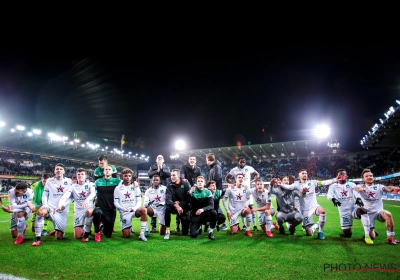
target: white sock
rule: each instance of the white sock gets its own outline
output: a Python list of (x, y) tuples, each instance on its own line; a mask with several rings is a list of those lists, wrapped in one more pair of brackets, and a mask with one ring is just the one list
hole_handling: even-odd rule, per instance
[(320, 214), (319, 217), (318, 224), (319, 228), (319, 232), (322, 232), (326, 221), (326, 214)]
[(89, 217), (87, 217), (85, 218), (84, 231), (86, 232), (90, 232), (91, 230), (93, 218), (93, 216)]
[(369, 215), (367, 214), (362, 214), (361, 217), (361, 221), (364, 229), (365, 237), (369, 237), (370, 226), (370, 222)]
[(247, 230), (250, 230), (252, 218), (251, 214), (247, 215), (246, 216), (246, 222)]
[(140, 230), (141, 235), (143, 233), (144, 235), (144, 233), (147, 229), (147, 221), (141, 221), (140, 224), (141, 225)]
[(23, 237), (24, 235), (23, 233), (25, 229), (26, 224), (25, 223), (25, 217), (21, 217), (23, 218), (18, 218), (17, 228), (18, 230), (18, 236), (19, 236)]
[(266, 231), (270, 231), (271, 230), (272, 216), (270, 215), (268, 216), (266, 216)]
[(214, 229), (213, 228), (209, 228), (209, 233), (212, 233)]
[(44, 217), (38, 216), (36, 216), (35, 227), (35, 233), (36, 237), (40, 237), (41, 235), (42, 230), (44, 223)]
[(387, 231), (387, 237), (389, 238), (394, 237), (395, 233), (393, 232), (391, 232)]
[(246, 225), (245, 221), (245, 217), (241, 216), (242, 221), (242, 225), (245, 226)]
[(256, 214), (254, 213), (252, 213), (252, 221), (254, 226), (256, 226)]

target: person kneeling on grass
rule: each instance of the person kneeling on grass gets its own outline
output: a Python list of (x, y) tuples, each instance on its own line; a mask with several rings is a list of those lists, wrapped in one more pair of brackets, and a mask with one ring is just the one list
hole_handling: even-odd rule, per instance
[(161, 185), (161, 180), (159, 175), (154, 175), (152, 178), (152, 186), (147, 189), (145, 193), (144, 207), (146, 207), (148, 216), (153, 217), (157, 217), (159, 221), (160, 225), (159, 230), (160, 235), (165, 235), (165, 229), (166, 231), (165, 222), (165, 204), (166, 190), (166, 186)]
[(200, 231), (202, 225), (209, 221), (210, 225), (209, 228), (208, 239), (215, 240), (213, 233), (217, 220), (216, 221), (217, 213), (214, 209), (214, 200), (213, 195), (210, 190), (204, 188), (205, 182), (205, 178), (202, 176), (198, 176), (196, 179), (197, 187), (192, 187), (190, 191), (191, 197), (191, 213), (192, 213), (190, 221), (190, 233), (192, 238), (196, 238)]
[[(239, 173), (236, 175), (235, 182), (235, 186), (232, 188), (228, 188), (225, 193), (223, 200), (223, 204), (227, 213), (230, 224), (232, 234), (236, 234), (239, 229), (239, 223), (238, 218), (239, 216), (246, 217), (246, 221), (247, 225), (246, 230), (246, 235), (250, 237), (253, 235), (250, 231), (250, 224), (252, 220), (252, 216), (250, 208), (248, 207), (249, 201), (247, 198), (247, 191), (243, 185), (243, 175)], [(227, 202), (229, 198), (229, 206)]]
[(51, 232), (50, 235), (55, 235), (58, 241), (59, 240), (63, 239), (67, 223), (69, 208), (68, 206), (63, 210), (55, 211), (61, 198), (67, 190), (71, 187), (72, 183), (71, 179), (67, 178), (64, 178), (65, 169), (63, 164), (59, 163), (60, 164), (56, 164), (54, 173), (55, 177), (48, 179), (45, 186), (42, 198), (42, 203), (43, 205), (38, 211), (35, 223), (35, 233), (36, 237), (34, 242), (31, 246), (40, 246), (41, 242), (41, 235), (44, 223), (44, 219), (48, 219), (53, 222), (55, 231)]
[(369, 236), (373, 239), (377, 236), (374, 224), (375, 220), (386, 223), (387, 239), (388, 244), (395, 245), (399, 243), (399, 241), (394, 239), (394, 224), (392, 214), (388, 211), (383, 209), (382, 194), (385, 192), (391, 192), (393, 189), (400, 190), (400, 188), (395, 186), (386, 186), (379, 184), (375, 184), (373, 174), (370, 169), (363, 169), (361, 176), (364, 184), (357, 185), (355, 189), (356, 191), (355, 195), (356, 197), (356, 204), (361, 207), (362, 206), (368, 211), (368, 215), (370, 220), (370, 231)]
[(26, 183), (19, 183), (8, 192), (9, 202), (9, 206), (7, 207), (2, 206), (2, 210), (6, 212), (11, 213), (11, 224), (10, 228), (12, 237), (17, 240), (13, 243), (17, 245), (22, 243), (24, 239), (24, 236), (27, 225), (26, 222), (29, 216), (35, 209), (34, 205), (32, 204), (33, 196), (33, 190), (29, 189)]
[(273, 234), (271, 232), (272, 217), (275, 213), (274, 207), (271, 207), (271, 198), (267, 189), (264, 189), (263, 181), (260, 179), (256, 179), (256, 187), (252, 188), (247, 191), (247, 197), (249, 200), (251, 196), (254, 197), (256, 204), (257, 208), (251, 210), (252, 214), (258, 212), (259, 224), (262, 230), (266, 235), (268, 237), (273, 237)]
[(77, 182), (73, 184), (71, 188), (64, 193), (59, 202), (59, 206), (54, 210), (57, 211), (62, 210), (66, 207), (69, 207), (66, 204), (69, 199), (74, 199), (74, 237), (77, 239), (81, 239), (82, 242), (87, 242), (89, 238), (91, 231), (93, 217), (92, 215), (94, 206), (93, 204), (93, 200), (96, 194), (94, 184), (86, 181), (86, 170), (81, 168), (76, 171)]
[(132, 230), (132, 219), (135, 217), (140, 217), (140, 225), (141, 223), (139, 239), (143, 241), (147, 241), (145, 236), (145, 232), (148, 231), (147, 226), (147, 211), (145, 207), (141, 207), (142, 200), (141, 199), (141, 194), (140, 187), (135, 187), (135, 185), (131, 183), (133, 172), (132, 170), (127, 168), (122, 171), (123, 177), (123, 181), (115, 188), (114, 193), (114, 203), (115, 207), (119, 210), (120, 214), (120, 219), (122, 232), (124, 238), (128, 238)]

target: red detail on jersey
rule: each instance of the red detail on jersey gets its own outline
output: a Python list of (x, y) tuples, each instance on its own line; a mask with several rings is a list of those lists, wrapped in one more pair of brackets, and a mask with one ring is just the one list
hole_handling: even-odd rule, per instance
[(130, 194), (127, 190), (127, 193), (123, 194), (125, 195), (125, 198), (130, 198)]
[(160, 202), (161, 200), (161, 196), (158, 196), (158, 194), (155, 198), (156, 201)]
[(64, 192), (64, 190), (65, 186), (64, 188), (61, 184), (60, 187), (57, 187), (57, 192)]
[(242, 196), (243, 197), (240, 193), (238, 194), (236, 199), (238, 200), (242, 200)]
[(368, 194), (368, 198), (371, 198), (369, 197), (374, 198), (375, 193), (373, 192), (369, 192)]
[(79, 193), (81, 199), (82, 198), (86, 197), (86, 192), (82, 190), (82, 191), (83, 192)]
[(341, 197), (345, 197), (346, 196), (347, 198), (348, 191), (344, 190), (343, 190), (339, 193), (343, 196)]

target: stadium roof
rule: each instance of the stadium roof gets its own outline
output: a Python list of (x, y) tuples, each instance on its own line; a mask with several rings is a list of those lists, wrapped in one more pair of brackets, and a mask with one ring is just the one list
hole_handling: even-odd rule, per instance
[(375, 148), (393, 148), (397, 149), (400, 145), (400, 131), (399, 127), (400, 119), (400, 105), (396, 108), (391, 107), (385, 115), (384, 119), (379, 119), (380, 125), (376, 124), (373, 126), (371, 131), (368, 131), (361, 141), (361, 145), (366, 149)]
[(0, 149), (24, 153), (36, 154), (42, 156), (62, 158), (86, 162), (93, 162), (97, 164), (99, 156), (103, 154), (107, 156), (110, 162), (114, 165), (125, 167), (133, 167), (140, 163), (148, 162), (139, 156), (127, 154), (121, 154), (111, 150), (106, 150), (86, 145), (82, 148), (82, 144), (75, 143), (72, 145), (67, 141), (52, 141), (48, 138), (39, 136), (32, 136), (30, 137), (24, 134), (18, 132), (10, 133), (6, 133), (2, 132), (0, 138)]
[[(183, 163), (187, 162), (190, 155), (193, 154), (197, 157), (198, 164), (206, 163), (205, 159), (207, 153), (211, 153), (215, 154), (217, 159), (222, 162), (236, 162), (238, 157), (242, 156), (246, 158), (246, 160), (277, 160), (295, 158), (306, 158), (311, 156), (331, 153), (333, 155), (340, 151), (329, 149), (327, 145), (327, 140), (301, 140), (297, 141), (283, 142), (249, 145), (213, 148), (180, 151), (170, 155)], [(177, 158), (176, 155), (180, 155)]]

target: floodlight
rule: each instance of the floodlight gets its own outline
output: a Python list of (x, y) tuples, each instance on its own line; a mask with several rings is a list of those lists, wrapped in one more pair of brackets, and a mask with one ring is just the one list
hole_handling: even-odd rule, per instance
[(15, 132), (15, 129), (13, 127), (10, 131), (13, 133)]
[(17, 125), (16, 128), (17, 130), (21, 131), (25, 130), (25, 127), (21, 125)]
[(400, 101), (398, 100), (396, 100), (396, 103), (400, 105)]
[(0, 123), (0, 127), (1, 127), (5, 126), (5, 122), (1, 121)]
[(32, 132), (36, 135), (37, 135), (41, 134), (41, 130), (35, 129), (33, 129)]
[(26, 134), (30, 137), (34, 134), (31, 132), (29, 132)]
[(330, 136), (330, 128), (328, 126), (324, 125), (319, 125), (321, 126), (317, 126), (315, 130), (315, 134), (318, 138), (322, 139), (327, 138)]
[(175, 146), (176, 150), (182, 150), (184, 149), (186, 145), (184, 141), (182, 140), (178, 140), (175, 142)]

